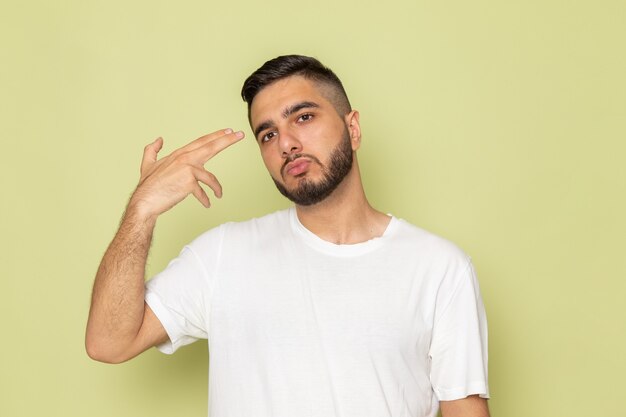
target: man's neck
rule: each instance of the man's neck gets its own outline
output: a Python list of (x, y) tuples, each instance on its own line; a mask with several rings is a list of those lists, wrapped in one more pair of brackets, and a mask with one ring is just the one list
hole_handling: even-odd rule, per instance
[(351, 173), (346, 177), (333, 193), (321, 202), (310, 206), (296, 206), (298, 218), (305, 227), (322, 239), (337, 244), (354, 244), (363, 242), (383, 235), (391, 219), (390, 217), (374, 209), (367, 200), (360, 178), (359, 169), (355, 166)]

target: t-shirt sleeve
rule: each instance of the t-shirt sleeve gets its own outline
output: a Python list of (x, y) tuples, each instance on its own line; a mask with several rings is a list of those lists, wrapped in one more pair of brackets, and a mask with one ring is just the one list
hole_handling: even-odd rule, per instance
[(430, 351), (431, 363), (431, 382), (435, 393), (439, 401), (454, 400), (477, 394), (484, 398), (489, 398), (488, 377), (488, 364), (487, 327), (486, 314), (474, 268), (468, 259), (467, 264), (445, 277), (438, 292), (433, 331)]
[(217, 228), (206, 233), (182, 249), (179, 255), (170, 262), (165, 269), (156, 275), (146, 283), (145, 301), (156, 315), (168, 334), (169, 340), (156, 347), (163, 353), (171, 354), (182, 346), (192, 343), (199, 339), (206, 339), (209, 331), (208, 327), (211, 301), (216, 269), (221, 245), (221, 228)]

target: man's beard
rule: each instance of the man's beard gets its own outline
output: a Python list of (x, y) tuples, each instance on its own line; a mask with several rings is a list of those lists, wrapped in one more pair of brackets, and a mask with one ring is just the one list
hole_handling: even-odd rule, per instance
[(287, 190), (285, 186), (274, 179), (273, 180), (280, 193), (296, 204), (303, 206), (313, 205), (320, 202), (330, 195), (344, 179), (351, 170), (353, 162), (353, 154), (350, 137), (347, 129), (345, 127), (341, 143), (331, 151), (329, 160), (329, 164), (326, 168), (315, 156), (304, 154), (296, 154), (286, 160), (283, 169), (287, 163), (292, 161), (300, 157), (306, 157), (319, 165), (322, 170), (322, 179), (317, 182), (315, 182), (307, 178), (299, 179), (297, 187), (293, 190)]

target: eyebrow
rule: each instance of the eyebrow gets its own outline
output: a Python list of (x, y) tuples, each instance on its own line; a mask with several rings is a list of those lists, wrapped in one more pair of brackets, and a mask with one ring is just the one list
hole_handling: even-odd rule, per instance
[[(296, 103), (284, 109), (281, 115), (283, 118), (287, 118), (291, 115), (303, 109), (310, 108), (320, 108), (319, 104), (309, 101), (305, 101)], [(274, 122), (270, 120), (266, 120), (259, 125), (254, 131), (255, 137), (259, 137), (258, 136), (260, 132), (266, 129), (274, 126)]]
[(308, 101), (304, 101), (304, 102), (297, 103), (293, 105), (288, 107), (283, 111), (282, 116), (284, 118), (286, 118), (295, 113), (303, 109), (308, 108), (319, 108), (319, 105), (316, 103)]

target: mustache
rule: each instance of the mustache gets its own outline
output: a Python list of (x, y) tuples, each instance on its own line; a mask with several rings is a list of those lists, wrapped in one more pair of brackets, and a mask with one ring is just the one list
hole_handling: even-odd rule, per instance
[(287, 165), (292, 162), (299, 158), (306, 158), (320, 165), (321, 166), (322, 165), (320, 160), (316, 157), (312, 155), (304, 153), (295, 153), (297, 154), (292, 154), (287, 157), (284, 162), (282, 167), (281, 168), (281, 175), (285, 176), (284, 175), (284, 171)]

